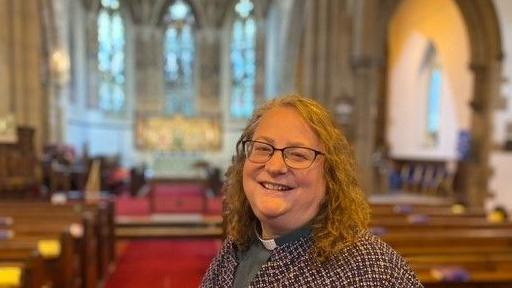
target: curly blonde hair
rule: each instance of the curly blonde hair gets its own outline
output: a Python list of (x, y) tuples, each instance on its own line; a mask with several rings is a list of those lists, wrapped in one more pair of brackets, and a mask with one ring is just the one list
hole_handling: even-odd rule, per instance
[(243, 166), (246, 159), (242, 141), (251, 139), (261, 119), (265, 113), (272, 109), (283, 106), (295, 108), (303, 118), (311, 127), (325, 147), (325, 156), (324, 167), (326, 183), (326, 200), (322, 203), (318, 213), (311, 222), (314, 252), (316, 258), (321, 262), (328, 260), (354, 241), (359, 233), (367, 228), (369, 220), (369, 206), (357, 180), (354, 156), (351, 148), (347, 140), (337, 126), (332, 116), (323, 106), (311, 99), (303, 96), (292, 94), (272, 100), (259, 108), (253, 115), (236, 144), (236, 152), (233, 161), (226, 174), (227, 180), (224, 188), (226, 193), (225, 206), (225, 226), (227, 235), (232, 238), (238, 247), (243, 250), (247, 249), (256, 236), (254, 230), (255, 225), (259, 222), (252, 210), (244, 192), (242, 176)]

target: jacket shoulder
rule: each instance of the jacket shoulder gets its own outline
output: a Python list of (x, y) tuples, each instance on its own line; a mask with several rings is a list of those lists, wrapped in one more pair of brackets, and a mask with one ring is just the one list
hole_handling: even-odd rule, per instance
[(368, 232), (364, 232), (355, 243), (349, 246), (336, 257), (332, 261), (334, 265), (330, 265), (338, 272), (333, 271), (333, 273), (348, 280), (350, 287), (422, 287), (415, 274), (409, 266), (405, 259), (387, 244), (378, 238)]
[(200, 287), (209, 288), (213, 288), (232, 287), (233, 279), (234, 281), (235, 270), (238, 264), (236, 253), (235, 244), (229, 236), (223, 243), (223, 245), (219, 253), (215, 256), (205, 274), (202, 279)]

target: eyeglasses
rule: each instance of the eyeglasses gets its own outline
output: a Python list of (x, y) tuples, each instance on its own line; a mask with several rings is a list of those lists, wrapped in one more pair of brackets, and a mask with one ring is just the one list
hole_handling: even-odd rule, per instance
[(260, 164), (265, 163), (270, 160), (276, 151), (281, 151), (284, 162), (288, 167), (298, 169), (305, 169), (310, 167), (316, 159), (318, 155), (325, 155), (324, 153), (310, 148), (302, 147), (287, 147), (279, 149), (267, 143), (253, 140), (245, 140), (243, 143), (244, 151), (249, 161)]

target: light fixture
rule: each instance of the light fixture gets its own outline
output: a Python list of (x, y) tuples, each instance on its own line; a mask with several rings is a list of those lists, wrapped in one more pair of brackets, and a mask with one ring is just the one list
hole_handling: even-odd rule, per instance
[(63, 49), (55, 49), (52, 53), (50, 59), (50, 67), (51, 71), (55, 77), (57, 83), (63, 85), (69, 81), (70, 73), (70, 63), (69, 54)]

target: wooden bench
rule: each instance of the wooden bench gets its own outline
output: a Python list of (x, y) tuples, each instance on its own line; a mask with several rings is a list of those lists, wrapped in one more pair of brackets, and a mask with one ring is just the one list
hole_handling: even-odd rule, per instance
[(14, 213), (10, 213), (14, 218), (12, 228), (17, 238), (21, 237), (42, 238), (60, 233), (67, 233), (71, 235), (74, 246), (73, 253), (75, 259), (73, 263), (80, 272), (80, 277), (84, 287), (96, 287), (98, 280), (98, 252), (96, 235), (94, 233), (94, 228), (92, 218), (86, 215), (83, 217), (61, 215), (58, 217), (54, 217), (46, 215), (41, 217), (36, 215), (26, 215), (18, 216)]
[(502, 287), (512, 287), (512, 222), (496, 223), (489, 222), (483, 209), (452, 210), (452, 206), (448, 203), (439, 205), (423, 204), (371, 204), (372, 212), (371, 226), (372, 231), (404, 256), (416, 272), (421, 282), (427, 287), (450, 287), (473, 288)]
[(98, 271), (99, 277), (105, 278), (115, 260), (115, 256), (114, 211), (114, 205), (113, 201), (107, 200), (93, 204), (81, 203), (71, 203), (64, 205), (55, 205), (45, 202), (31, 202), (21, 201), (0, 203), (0, 211), (9, 211), (12, 213), (17, 213), (18, 221), (29, 218), (29, 222), (35, 218), (46, 219), (46, 222), (52, 222), (54, 218), (65, 219), (74, 223), (79, 223), (83, 217), (87, 217), (90, 224), (87, 232), (93, 234), (96, 240), (97, 249), (99, 252), (93, 255), (98, 254)]
[[(12, 255), (9, 257), (16, 260), (8, 260), (0, 259), (0, 269), (18, 269), (20, 272), (19, 287), (26, 288), (38, 288), (48, 286), (51, 282), (45, 274), (45, 270), (44, 266), (43, 259), (37, 251), (31, 250), (20, 251), (18, 255)], [(0, 282), (0, 287), (2, 284)]]
[(388, 215), (405, 214), (423, 214), (437, 216), (450, 216), (457, 215), (474, 216), (485, 217), (486, 215), (485, 210), (478, 208), (465, 208), (462, 206), (444, 205), (440, 206), (422, 205), (424, 206), (408, 205), (371, 205), (371, 212), (374, 217), (384, 216)]
[[(112, 203), (96, 204), (83, 204), (53, 205), (43, 202), (26, 202), (18, 201), (0, 203), (0, 209), (3, 219), (10, 217), (11, 221), (10, 227), (16, 234), (18, 238), (23, 237), (33, 238), (42, 237), (48, 233), (71, 232), (75, 231), (75, 237), (74, 242), (75, 246), (76, 266), (80, 267), (81, 287), (97, 287), (99, 282), (106, 279), (114, 258), (114, 246), (113, 223), (114, 212)], [(76, 236), (76, 231), (80, 231), (80, 235)]]
[(497, 272), (493, 271), (490, 272), (486, 271), (473, 271), (471, 274), (471, 278), (466, 282), (461, 282), (441, 281), (437, 278), (429, 271), (427, 272), (421, 271), (417, 273), (418, 277), (421, 281), (425, 288), (510, 288), (512, 284), (512, 280), (509, 271), (501, 271)]
[(389, 233), (405, 231), (414, 231), (418, 232), (423, 231), (440, 231), (454, 229), (487, 229), (485, 228), (500, 230), (512, 230), (512, 222), (496, 223), (490, 223), (487, 219), (480, 217), (466, 217), (462, 221), (460, 217), (430, 217), (422, 220), (426, 221), (418, 221), (419, 219), (414, 220), (405, 215), (402, 217), (376, 217), (371, 221), (371, 225), (376, 234), (381, 235)]
[[(42, 265), (45, 277), (43, 281), (49, 283), (50, 287), (78, 287), (80, 277), (75, 265), (76, 261), (74, 257), (74, 245), (70, 233), (48, 233), (37, 237), (19, 236), (15, 236), (11, 239), (0, 241), (0, 261), (7, 262), (14, 261), (22, 263), (30, 264), (35, 254), (41, 255), (43, 260)], [(47, 245), (49, 241), (53, 245), (58, 242), (55, 247), (58, 247), (55, 252), (44, 255), (43, 244), (43, 240)]]

